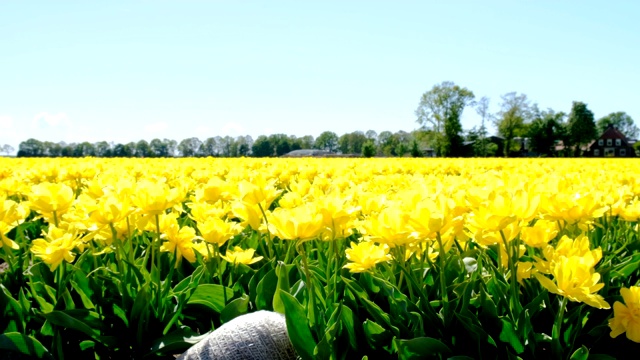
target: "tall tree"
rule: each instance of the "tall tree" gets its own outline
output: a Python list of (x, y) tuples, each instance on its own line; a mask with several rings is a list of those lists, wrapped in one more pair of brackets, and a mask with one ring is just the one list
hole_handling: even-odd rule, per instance
[(515, 92), (509, 92), (501, 97), (502, 101), (500, 110), (497, 115), (494, 121), (499, 133), (504, 139), (504, 156), (508, 157), (512, 149), (514, 137), (525, 135), (526, 125), (531, 116), (531, 112), (532, 106), (524, 93), (519, 95)]
[(192, 138), (183, 139), (177, 146), (178, 153), (183, 157), (192, 157), (197, 155), (203, 143), (196, 137), (190, 137)]
[(432, 89), (424, 93), (421, 98), (419, 105), (415, 112), (417, 117), (417, 121), (423, 128), (432, 130), (438, 135), (437, 142), (437, 150), (440, 156), (455, 156), (458, 152), (462, 150), (462, 127), (460, 122), (460, 118), (466, 106), (472, 104), (475, 97), (473, 93), (466, 88), (462, 88), (449, 81), (445, 81), (440, 84), (434, 85)]
[(338, 137), (336, 133), (329, 131), (325, 131), (318, 136), (315, 140), (315, 148), (325, 150), (332, 152), (336, 151), (338, 147)]
[(487, 155), (487, 133), (486, 122), (492, 117), (489, 111), (490, 99), (484, 95), (476, 104), (475, 108), (476, 112), (481, 118), (481, 125), (477, 132), (478, 138), (474, 143), (474, 151), (477, 156), (486, 157)]
[(209, 137), (202, 143), (199, 149), (198, 154), (198, 155), (203, 156), (216, 156), (218, 155), (217, 148), (217, 142), (215, 138), (213, 137)]
[(535, 111), (534, 119), (528, 129), (527, 134), (531, 142), (531, 150), (539, 154), (549, 156), (553, 155), (555, 152), (554, 146), (557, 140), (561, 140), (564, 132), (564, 119), (566, 114), (562, 112), (556, 113), (553, 109), (548, 109), (545, 111)]
[(14, 152), (15, 150), (12, 146), (8, 144), (4, 144), (4, 145), (0, 147), (0, 153), (4, 153), (4, 154), (8, 155)]
[(20, 143), (17, 155), (19, 157), (40, 157), (45, 155), (45, 149), (43, 144), (41, 141), (31, 138), (27, 140)]
[(575, 145), (574, 156), (580, 156), (581, 152), (581, 146), (588, 143), (597, 137), (597, 132), (593, 113), (588, 109), (586, 104), (578, 101), (573, 101), (572, 108), (568, 120), (568, 124), (569, 138), (572, 144)]
[(252, 148), (252, 152), (253, 156), (258, 157), (268, 157), (273, 156), (274, 152), (274, 147), (268, 137), (264, 135), (260, 135), (254, 142)]
[(612, 125), (621, 132), (628, 138), (632, 139), (636, 139), (640, 133), (640, 131), (635, 124), (633, 119), (629, 115), (624, 112), (613, 112), (597, 120), (596, 124), (598, 132), (601, 134), (606, 130), (609, 125)]

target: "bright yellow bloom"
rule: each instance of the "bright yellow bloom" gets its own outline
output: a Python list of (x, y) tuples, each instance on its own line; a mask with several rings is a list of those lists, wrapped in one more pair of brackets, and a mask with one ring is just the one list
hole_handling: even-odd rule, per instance
[(176, 188), (170, 188), (166, 183), (160, 182), (142, 181), (136, 184), (136, 189), (132, 196), (132, 202), (139, 210), (142, 213), (150, 215), (158, 215), (182, 201), (183, 194)]
[(198, 223), (203, 222), (211, 218), (224, 218), (231, 213), (231, 207), (229, 203), (221, 200), (213, 203), (197, 201), (192, 203), (188, 203), (190, 210), (190, 217)]
[(30, 212), (29, 208), (24, 202), (18, 203), (12, 200), (7, 200), (4, 195), (0, 195), (0, 221), (4, 222), (8, 225), (16, 226), (22, 223), (28, 216)]
[(413, 229), (408, 226), (409, 215), (396, 206), (383, 209), (377, 216), (373, 215), (369, 217), (362, 223), (363, 233), (366, 234), (367, 239), (379, 243), (386, 244), (391, 247), (406, 245), (411, 243), (417, 241), (416, 235), (419, 235), (411, 230)]
[(360, 207), (352, 205), (350, 197), (334, 195), (321, 198), (316, 201), (318, 211), (322, 214), (323, 224), (327, 230), (324, 235), (323, 238), (329, 239), (339, 237), (347, 237), (353, 233), (353, 222), (360, 210)]
[(210, 218), (203, 222), (197, 224), (197, 226), (203, 239), (207, 242), (213, 244), (217, 244), (221, 246), (228, 240), (243, 231), (242, 226), (238, 223), (217, 218)]
[(599, 283), (601, 275), (594, 271), (592, 266), (581, 257), (573, 256), (568, 258), (564, 257), (554, 264), (551, 273), (553, 275), (555, 282), (539, 273), (533, 274), (543, 287), (550, 292), (563, 296), (574, 302), (583, 302), (594, 307), (604, 309), (609, 309), (610, 305), (605, 301), (603, 297), (595, 293), (601, 289), (605, 284)]
[(556, 246), (548, 245), (543, 249), (544, 260), (534, 256), (536, 261), (535, 265), (538, 271), (548, 274), (550, 273), (556, 262), (563, 258), (576, 256), (582, 258), (582, 261), (589, 266), (593, 267), (602, 259), (602, 248), (597, 248), (591, 251), (588, 236), (580, 236), (574, 240), (565, 235), (559, 241)]
[(624, 304), (618, 301), (615, 302), (613, 307), (614, 313), (614, 317), (609, 320), (609, 326), (611, 329), (610, 337), (614, 338), (625, 332), (628, 339), (637, 343), (640, 343), (640, 286), (632, 286), (628, 288), (623, 287), (620, 291), (624, 301)]
[(160, 248), (160, 252), (166, 252), (175, 253), (176, 257), (176, 267), (180, 262), (182, 257), (183, 257), (192, 263), (196, 261), (196, 258), (193, 247), (193, 240), (198, 238), (194, 229), (187, 226), (180, 228), (176, 226), (172, 226), (170, 227), (165, 227), (163, 234), (161, 235), (161, 239), (165, 240)]
[(636, 221), (640, 220), (640, 201), (636, 198), (633, 202), (629, 204), (625, 207), (621, 209), (619, 216), (626, 221)]
[(221, 255), (222, 258), (228, 262), (234, 264), (241, 264), (250, 265), (256, 263), (264, 258), (261, 256), (254, 257), (255, 249), (248, 249), (244, 250), (236, 245), (232, 251), (227, 248), (226, 255)]
[[(254, 230), (262, 233), (267, 229), (264, 227), (263, 218), (263, 213), (258, 205), (252, 204), (245, 202), (237, 201), (232, 203), (231, 210), (232, 214), (237, 218), (241, 220), (240, 224), (244, 227), (249, 226)], [(265, 213), (269, 214), (270, 210), (264, 209)]]
[(200, 202), (215, 203), (221, 200), (227, 201), (233, 199), (235, 192), (235, 188), (234, 184), (230, 184), (223, 180), (218, 177), (211, 177), (209, 181), (200, 188), (195, 190), (195, 198), (196, 202)]
[(550, 241), (556, 237), (559, 231), (558, 227), (556, 222), (552, 221), (543, 220), (539, 220), (531, 227), (523, 227), (521, 230), (521, 238), (525, 244), (529, 246), (538, 248), (542, 248), (547, 245), (549, 241)]
[(551, 195), (551, 196), (541, 203), (545, 219), (554, 220), (563, 220), (569, 224), (574, 224), (589, 223), (595, 218), (602, 217), (609, 208), (601, 202), (601, 200), (596, 193), (570, 193), (561, 191)]
[(352, 273), (364, 272), (375, 266), (377, 264), (384, 261), (390, 261), (392, 258), (389, 252), (389, 247), (386, 245), (377, 245), (369, 241), (363, 241), (358, 243), (352, 242), (350, 248), (345, 250), (346, 258), (350, 261), (343, 268), (349, 269)]
[(98, 224), (105, 226), (124, 220), (134, 210), (131, 205), (129, 199), (125, 197), (120, 197), (114, 194), (104, 196), (99, 199), (95, 210), (91, 214), (91, 219)]
[(41, 259), (51, 267), (51, 271), (54, 271), (64, 260), (70, 263), (74, 261), (76, 255), (71, 251), (78, 246), (81, 242), (78, 237), (78, 233), (68, 232), (51, 225), (50, 225), (47, 233), (43, 233), (44, 239), (40, 238), (33, 241), (32, 243), (31, 252)]
[(62, 183), (42, 183), (37, 185), (32, 186), (29, 196), (29, 204), (32, 209), (47, 217), (53, 217), (54, 211), (58, 217), (62, 216), (71, 206), (75, 198), (72, 188)]
[(277, 179), (269, 180), (259, 177), (252, 180), (254, 182), (242, 181), (238, 183), (239, 194), (241, 200), (252, 205), (260, 205), (266, 211), (274, 200), (282, 193), (282, 190), (277, 189), (275, 186)]
[(316, 207), (311, 204), (306, 205), (291, 209), (277, 208), (268, 215), (268, 229), (274, 235), (283, 240), (310, 240), (319, 236), (324, 229), (322, 214), (318, 212)]
[(522, 284), (524, 279), (530, 279), (531, 277), (535, 272), (535, 268), (533, 267), (533, 263), (529, 262), (517, 262), (516, 267), (517, 265), (517, 281), (521, 284)]
[(409, 216), (408, 224), (415, 231), (419, 233), (422, 239), (436, 239), (436, 233), (442, 234), (449, 230), (456, 223), (461, 221), (462, 217), (452, 218), (447, 202), (447, 198), (443, 196), (439, 196), (436, 202), (430, 199), (422, 199), (416, 202), (407, 202), (412, 204), (406, 210)]
[(12, 230), (14, 226), (11, 226), (4, 222), (5, 221), (0, 221), (0, 248), (5, 247), (5, 246), (11, 249), (15, 250), (19, 249), (19, 245), (14, 241), (6, 236), (7, 233)]
[(503, 229), (508, 225), (517, 220), (517, 217), (514, 211), (513, 199), (510, 193), (504, 192), (492, 192), (484, 205), (477, 208), (468, 216), (469, 227), (474, 232), (478, 230), (487, 231), (493, 231), (497, 232)]

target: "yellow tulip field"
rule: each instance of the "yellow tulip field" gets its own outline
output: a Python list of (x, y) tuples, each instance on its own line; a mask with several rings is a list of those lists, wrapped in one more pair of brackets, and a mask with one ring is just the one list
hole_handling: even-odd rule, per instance
[(48, 159), (0, 158), (0, 349), (45, 359), (114, 359), (173, 358), (232, 318), (261, 309), (284, 313), (290, 339), (301, 359), (496, 359), (606, 359), (621, 358), (640, 351), (640, 162), (630, 159), (243, 159)]

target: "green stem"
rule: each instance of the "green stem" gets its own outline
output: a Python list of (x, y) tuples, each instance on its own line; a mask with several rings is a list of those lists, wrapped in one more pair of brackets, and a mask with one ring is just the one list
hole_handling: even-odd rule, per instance
[(519, 316), (520, 310), (519, 295), (517, 283), (517, 272), (515, 266), (518, 251), (519, 253), (518, 244), (515, 244), (515, 249), (513, 249), (507, 241), (505, 236), (502, 230), (500, 230), (500, 234), (504, 245), (507, 256), (508, 266), (510, 274), (509, 283), (510, 281), (510, 290), (511, 294), (509, 298), (510, 304), (515, 316)]
[[(269, 225), (267, 217), (265, 212), (261, 204), (259, 202), (258, 204), (259, 208), (263, 216), (263, 219), (265, 224), (267, 228), (267, 235), (268, 239), (267, 246), (269, 253), (270, 260), (273, 260), (274, 256), (274, 250), (270, 232), (268, 226)], [(276, 252), (276, 256), (277, 258), (277, 254)]]
[(308, 262), (305, 250), (304, 242), (298, 240), (299, 251), (301, 255), (301, 260), (303, 264), (303, 271), (305, 275), (308, 290), (309, 294), (309, 306), (308, 313), (310, 325), (313, 327), (316, 325), (315, 310), (315, 296), (313, 286), (311, 279), (311, 274), (308, 266)]
[(213, 244), (214, 249), (214, 253), (216, 268), (216, 273), (217, 273), (220, 285), (223, 286), (223, 293), (224, 303), (226, 306), (227, 300), (227, 296), (225, 286), (223, 282), (223, 280), (220, 263), (219, 248), (218, 244)]
[(445, 322), (448, 318), (449, 310), (447, 287), (446, 289), (445, 267), (444, 250), (440, 233), (437, 231), (436, 236), (439, 248), (439, 255), (438, 253), (440, 271), (439, 275), (440, 281), (441, 293), (443, 305), (444, 312), (444, 316)]
[(58, 220), (57, 211), (54, 210), (53, 212), (54, 224), (57, 228), (58, 226)]
[(559, 311), (554, 324), (552, 331), (552, 351), (554, 355), (554, 358), (558, 359), (562, 359), (562, 355), (561, 330), (564, 315), (566, 307), (568, 300), (566, 297), (563, 297), (561, 302)]

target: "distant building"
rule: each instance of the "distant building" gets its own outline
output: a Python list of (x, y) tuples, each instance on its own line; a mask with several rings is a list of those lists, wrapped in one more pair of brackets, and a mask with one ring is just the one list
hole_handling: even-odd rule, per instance
[(592, 143), (589, 146), (587, 155), (593, 157), (635, 157), (635, 151), (630, 140), (625, 137), (626, 136), (610, 124), (600, 137)]

